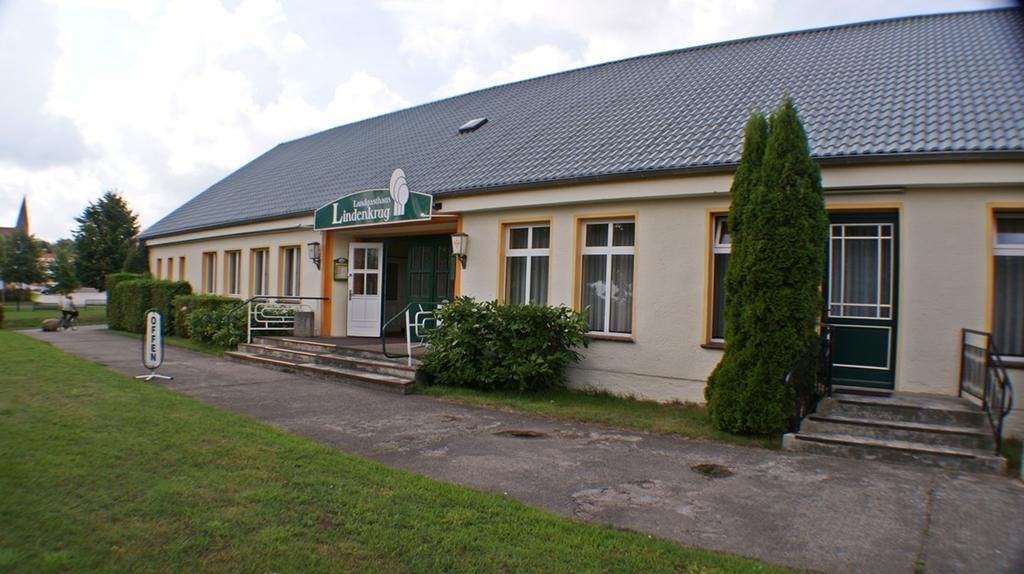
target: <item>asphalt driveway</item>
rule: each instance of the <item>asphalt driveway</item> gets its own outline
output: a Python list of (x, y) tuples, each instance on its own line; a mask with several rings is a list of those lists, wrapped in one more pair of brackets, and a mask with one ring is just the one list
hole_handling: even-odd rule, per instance
[[(947, 572), (1024, 572), (1024, 484), (1012, 479), (694, 441), (453, 404), (426, 396), (408, 396), (266, 370), (168, 346), (161, 372), (175, 377), (161, 385), (226, 410), (252, 417), (289, 432), (395, 467), (486, 491), (503, 493), (522, 502), (586, 522), (606, 523), (698, 547), (727, 551), (785, 565), (829, 572), (912, 572), (921, 561), (929, 574)], [(69, 333), (29, 333), (66, 351), (128, 375), (142, 374), (139, 341), (87, 327)], [(725, 476), (709, 476), (695, 469), (710, 464), (723, 466)]]

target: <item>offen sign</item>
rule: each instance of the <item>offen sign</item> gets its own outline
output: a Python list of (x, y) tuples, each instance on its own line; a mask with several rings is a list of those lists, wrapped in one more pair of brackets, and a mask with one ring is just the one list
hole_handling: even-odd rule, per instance
[(316, 210), (314, 217), (314, 229), (319, 230), (377, 225), (402, 222), (430, 220), (432, 213), (432, 195), (409, 191), (403, 170), (397, 168), (392, 174), (389, 189), (373, 189), (356, 192), (337, 199)]
[(145, 314), (145, 333), (142, 352), (142, 360), (144, 367), (150, 370), (149, 374), (136, 376), (135, 378), (150, 381), (155, 378), (160, 379), (170, 380), (174, 378), (155, 373), (156, 369), (160, 367), (163, 361), (162, 316), (158, 310), (152, 309)]

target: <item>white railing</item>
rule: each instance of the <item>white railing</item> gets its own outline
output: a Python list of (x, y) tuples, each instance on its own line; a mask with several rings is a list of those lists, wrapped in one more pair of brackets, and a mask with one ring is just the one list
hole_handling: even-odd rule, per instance
[(283, 331), (294, 333), (296, 312), (307, 311), (314, 313), (314, 329), (316, 329), (316, 319), (319, 315), (320, 302), (324, 298), (304, 297), (271, 298), (261, 297), (255, 297), (247, 300), (247, 342), (251, 343), (255, 334), (262, 333), (275, 333), (279, 334)]
[(387, 348), (386, 328), (398, 319), (404, 317), (405, 327), (406, 359), (409, 366), (413, 364), (413, 350), (427, 345), (427, 337), (429, 330), (437, 326), (438, 322), (434, 315), (435, 310), (448, 302), (443, 300), (441, 303), (410, 303), (400, 312), (386, 321), (381, 327), (381, 346), (383, 354), (389, 358), (400, 358), (400, 355), (390, 355)]

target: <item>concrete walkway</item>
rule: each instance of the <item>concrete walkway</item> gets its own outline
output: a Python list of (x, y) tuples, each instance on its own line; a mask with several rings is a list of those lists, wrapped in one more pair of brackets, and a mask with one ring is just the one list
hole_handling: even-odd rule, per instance
[[(917, 561), (925, 562), (927, 574), (950, 572), (1024, 572), (1024, 486), (1017, 480), (980, 475), (947, 473), (886, 464), (699, 442), (552, 420), (454, 404), (422, 396), (405, 396), (241, 365), (168, 346), (162, 373), (175, 376), (165, 386), (231, 412), (252, 416), (277, 428), (396, 467), (490, 492), (504, 493), (526, 503), (586, 522), (605, 523), (662, 537), (690, 546), (721, 550), (790, 566), (830, 572), (912, 572)], [(83, 327), (74, 333), (29, 333), (57, 347), (127, 375), (141, 374), (139, 341)], [(732, 475), (712, 479), (691, 469), (698, 464), (724, 465)], [(521, 438), (505, 431), (530, 431), (543, 434), (535, 438)]]

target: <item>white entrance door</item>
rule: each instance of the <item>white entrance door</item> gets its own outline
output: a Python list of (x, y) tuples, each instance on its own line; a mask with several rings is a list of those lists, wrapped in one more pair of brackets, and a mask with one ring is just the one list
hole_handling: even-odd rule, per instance
[(381, 289), (383, 243), (351, 243), (349, 247), (349, 271), (347, 336), (357, 336), (376, 337), (380, 335), (381, 309), (382, 302)]

